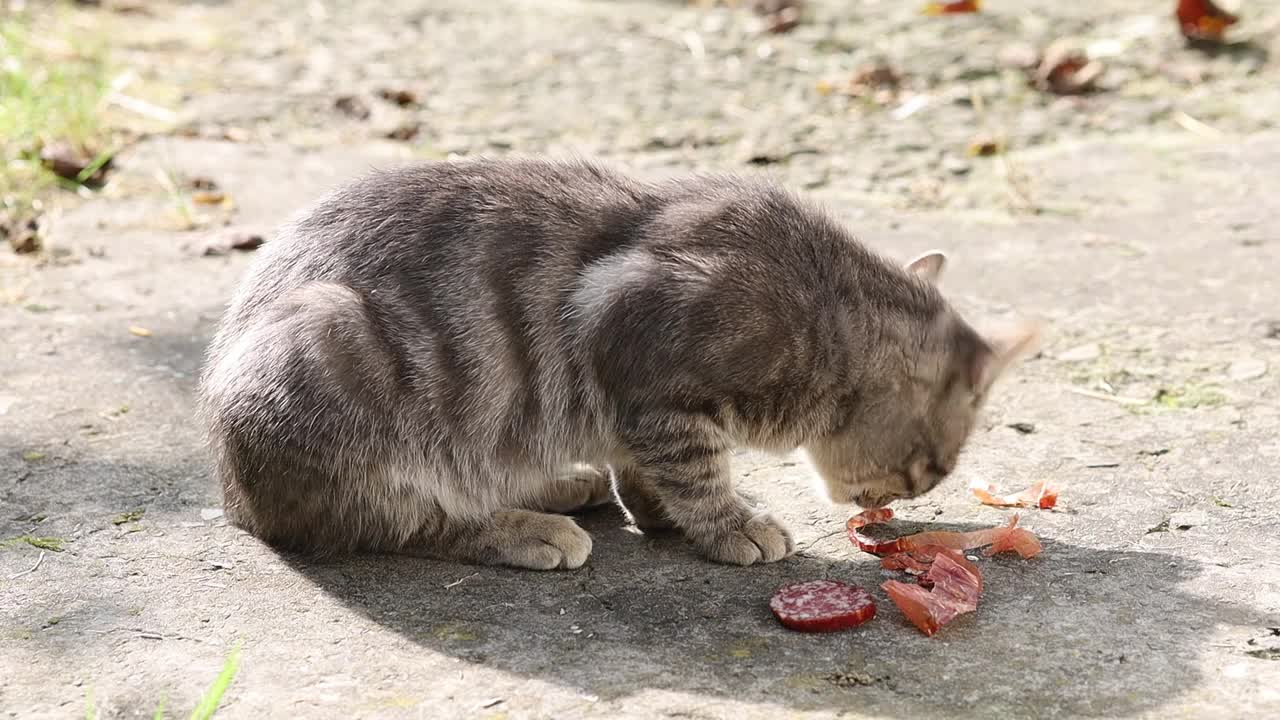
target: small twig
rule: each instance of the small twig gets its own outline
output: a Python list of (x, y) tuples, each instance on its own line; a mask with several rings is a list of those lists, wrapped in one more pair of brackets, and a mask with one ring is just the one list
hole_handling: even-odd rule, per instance
[(1089, 398), (1107, 401), (1125, 405), (1139, 406), (1140, 405), (1145, 405), (1149, 402), (1143, 399), (1112, 395), (1074, 387), (1069, 389), (1070, 392)]
[(19, 578), (28, 574), (34, 573), (40, 566), (46, 553), (45, 551), (41, 551), (34, 565), (30, 569), (9, 575), (7, 579), (11, 581)]
[(1183, 111), (1179, 110), (1173, 116), (1173, 120), (1185, 130), (1204, 137), (1217, 138), (1225, 137), (1226, 133), (1197, 119)]
[(162, 123), (169, 124), (175, 123), (178, 117), (176, 113), (168, 109), (129, 95), (119, 92), (112, 92), (107, 97), (108, 102), (136, 114)]
[(471, 578), (476, 577), (479, 573), (477, 572), (459, 579), (443, 586), (444, 589), (449, 589), (459, 585)]
[(806, 551), (821, 542), (827, 539), (841, 534), (846, 532), (846, 530), (836, 530), (815, 539), (797, 550), (797, 552), (801, 552)]

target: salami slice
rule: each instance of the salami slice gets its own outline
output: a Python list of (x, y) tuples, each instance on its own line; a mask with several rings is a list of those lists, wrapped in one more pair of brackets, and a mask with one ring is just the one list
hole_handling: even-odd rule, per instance
[(832, 580), (815, 580), (783, 586), (777, 591), (770, 602), (770, 609), (782, 624), (791, 629), (804, 632), (833, 632), (858, 626), (872, 619), (876, 613), (876, 606), (871, 595), (860, 588)]

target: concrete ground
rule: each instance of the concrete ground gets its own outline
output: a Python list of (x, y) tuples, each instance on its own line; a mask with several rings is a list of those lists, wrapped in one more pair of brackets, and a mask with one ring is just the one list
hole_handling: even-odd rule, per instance
[[(162, 698), (171, 717), (187, 715), (237, 642), (243, 653), (218, 717), (797, 718), (1280, 717), (1280, 241), (1280, 94), (1263, 7), (1252, 16), (1255, 42), (1215, 55), (1187, 50), (1168, 34), (1166, 2), (1031, 3), (940, 26), (895, 3), (817, 3), (816, 16), (788, 36), (755, 36), (747, 13), (675, 2), (484, 3), (204, 3), (94, 16), (115, 34), (119, 55), (156, 88), (182, 88), (182, 132), (155, 134), (129, 147), (100, 195), (66, 205), (51, 219), (43, 257), (0, 256), (0, 540), (0, 644), (0, 711), (16, 718), (150, 717)], [(801, 551), (777, 565), (736, 569), (704, 563), (678, 539), (647, 539), (606, 509), (581, 518), (596, 541), (589, 565), (575, 572), (539, 573), (379, 556), (315, 563), (279, 555), (225, 523), (192, 415), (192, 392), (204, 345), (251, 253), (203, 254), (212, 226), (266, 231), (326, 189), (370, 167), (452, 154), (568, 151), (577, 148), (652, 175), (707, 167), (773, 174), (830, 205), (865, 241), (898, 257), (941, 246), (954, 260), (943, 286), (976, 321), (1020, 312), (1049, 320), (1047, 347), (1003, 383), (955, 476), (929, 496), (899, 505), (899, 531), (1001, 524), (1011, 512), (977, 505), (964, 488), (975, 477), (1014, 489), (1046, 477), (1063, 488), (1058, 510), (1021, 513), (1046, 546), (1040, 558), (981, 560), (986, 585), (980, 610), (926, 639), (879, 593), (880, 567), (843, 538), (846, 510), (823, 505), (797, 459), (741, 454), (735, 466), (744, 488), (791, 525)], [(1001, 43), (1043, 39), (1061, 31), (1121, 44), (1103, 92), (1084, 98), (1043, 97), (988, 69)], [(777, 585), (817, 577), (839, 578), (876, 592), (880, 617), (856, 631), (818, 637), (781, 629), (766, 606)], [(875, 55), (914, 73), (910, 92), (931, 102), (908, 117), (821, 89)], [(214, 179), (235, 207), (191, 206), (212, 219), (181, 218), (155, 175)], [(963, 146), (986, 123), (1008, 135), (1011, 153), (994, 159), (966, 157)], [(333, 109), (338, 96), (354, 94), (376, 110), (361, 121)], [(407, 109), (377, 99), (379, 88), (412, 86), (417, 98)], [(387, 141), (382, 123), (421, 125), (417, 139)]]

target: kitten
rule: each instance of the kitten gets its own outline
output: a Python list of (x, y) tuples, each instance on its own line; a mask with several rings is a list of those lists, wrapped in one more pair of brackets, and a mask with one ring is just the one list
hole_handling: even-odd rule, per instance
[(741, 565), (779, 560), (794, 549), (786, 528), (739, 497), (729, 473), (729, 451), (742, 445), (779, 452), (804, 447), (833, 501), (872, 507), (927, 492), (951, 471), (993, 381), (1035, 338), (1031, 327), (983, 339), (953, 311), (933, 285), (944, 258), (929, 252), (902, 268), (866, 249), (821, 211), (769, 183), (730, 177), (695, 177), (649, 185), (588, 162), (475, 160), (375, 173), (325, 198), (263, 248), (223, 318), (201, 379), (200, 398), (230, 518), (277, 547), (319, 553), (382, 551), (532, 568), (576, 568), (586, 562), (592, 539), (564, 512), (617, 499), (642, 529), (676, 527), (710, 560)]

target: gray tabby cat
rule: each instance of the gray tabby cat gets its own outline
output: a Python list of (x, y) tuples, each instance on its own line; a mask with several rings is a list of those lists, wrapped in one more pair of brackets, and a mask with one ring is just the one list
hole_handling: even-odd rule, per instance
[(779, 452), (804, 447), (833, 501), (872, 507), (927, 492), (952, 470), (993, 380), (1035, 339), (1030, 325), (1000, 337), (981, 337), (952, 310), (933, 284), (943, 257), (931, 252), (900, 268), (862, 246), (824, 213), (771, 184), (729, 177), (696, 177), (648, 185), (586, 162), (476, 160), (376, 173), (332, 194), (266, 244), (227, 311), (209, 354), (199, 393), (229, 514), (241, 526), (277, 547), (319, 553), (382, 551), (541, 569), (581, 567), (592, 540), (565, 512), (617, 498), (641, 529), (676, 527), (710, 560), (743, 565), (780, 560), (794, 548), (786, 528), (742, 499), (729, 474), (729, 451), (741, 445)]

